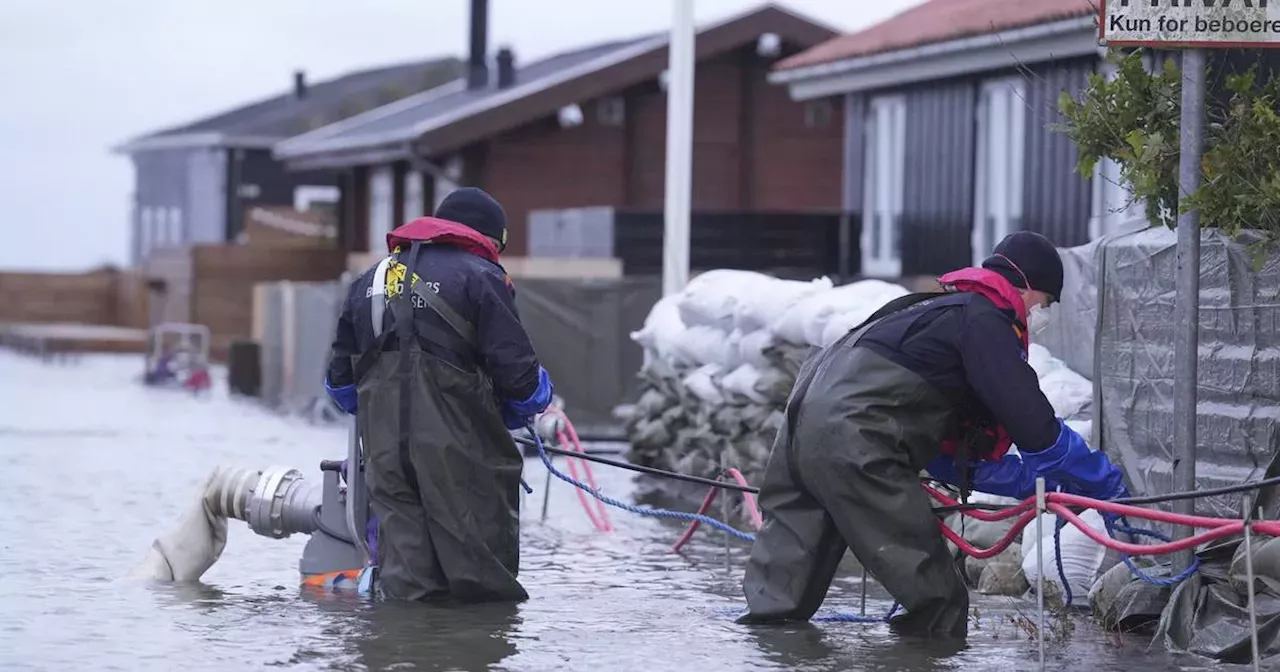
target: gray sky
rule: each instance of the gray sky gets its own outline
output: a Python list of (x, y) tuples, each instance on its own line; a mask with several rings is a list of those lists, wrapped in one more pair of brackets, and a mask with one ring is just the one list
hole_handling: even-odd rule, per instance
[[(132, 136), (195, 119), (289, 89), (293, 70), (303, 68), (313, 82), (360, 68), (449, 54), (465, 56), (468, 0), (75, 0), (4, 0), (0, 15), (0, 222), (0, 269), (80, 270), (107, 263), (124, 264), (128, 245), (127, 212), (134, 176), (128, 159), (110, 154), (109, 147)], [(668, 28), (672, 0), (490, 0), (490, 45), (512, 45), (520, 62), (565, 48)], [(920, 2), (916, 0), (784, 0), (781, 4), (846, 32), (862, 28)], [(700, 24), (760, 5), (754, 0), (694, 0)]]

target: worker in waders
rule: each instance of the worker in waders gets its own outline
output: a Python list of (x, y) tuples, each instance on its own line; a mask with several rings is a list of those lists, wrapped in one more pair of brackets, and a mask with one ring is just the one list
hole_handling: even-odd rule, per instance
[[(1044, 477), (1049, 487), (1100, 499), (1126, 495), (1122, 474), (1102, 452), (1092, 452), (1081, 437), (1057, 417), (1028, 362), (1029, 328), (1036, 331), (1062, 290), (1063, 268), (1055, 247), (1041, 235), (1022, 231), (1005, 238), (980, 268), (968, 268), (940, 277), (943, 292), (913, 294), (894, 300), (838, 341), (812, 356), (803, 366), (786, 406), (785, 420), (776, 437), (758, 498), (766, 520), (754, 543), (743, 583), (749, 609), (738, 622), (757, 623), (810, 619), (822, 603), (846, 547), (907, 611), (890, 622), (896, 631), (916, 635), (964, 637), (967, 633), (968, 590), (945, 544), (928, 496), (919, 485), (922, 469), (940, 480), (989, 493), (1022, 498), (1034, 494), (1035, 478)], [(1007, 454), (1013, 443), (1020, 454)]]
[(433, 216), (416, 219), (386, 235), (389, 255), (354, 281), (338, 321), (325, 387), (337, 405), (356, 416), (372, 513), (376, 518), (376, 536), (370, 539), (378, 593), (391, 599), (414, 600), (447, 597), (469, 602), (524, 600), (528, 595), (517, 579), (519, 564), (519, 502), (523, 459), (508, 430), (525, 426), (552, 401), (553, 387), (516, 312), (513, 287), (498, 259), (506, 240), (506, 218), (502, 207), (482, 189), (464, 188), (448, 194)]

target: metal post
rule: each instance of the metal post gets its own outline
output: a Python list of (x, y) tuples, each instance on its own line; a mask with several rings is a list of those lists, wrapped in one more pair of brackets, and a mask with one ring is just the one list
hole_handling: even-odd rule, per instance
[(1044, 478), (1036, 478), (1036, 524), (1037, 542), (1036, 546), (1037, 560), (1037, 584), (1038, 622), (1037, 627), (1039, 651), (1039, 670), (1046, 670), (1045, 645), (1044, 566), (1043, 558), (1044, 554), (1043, 518), (1046, 512), (1046, 486)]
[[(541, 512), (541, 521), (545, 523), (548, 511), (550, 486), (552, 483), (552, 474), (549, 467), (547, 471), (543, 490), (544, 495)], [(548, 464), (552, 463), (554, 459), (554, 456), (548, 454)]]
[[(1200, 228), (1199, 213), (1193, 210), (1177, 216), (1177, 269), (1175, 319), (1177, 334), (1175, 345), (1174, 424), (1174, 478), (1172, 491), (1194, 491), (1196, 487), (1198, 342), (1200, 269)], [(1205, 52), (1199, 48), (1183, 51), (1182, 60), (1181, 122), (1179, 181), (1180, 200), (1196, 192), (1200, 186), (1205, 103)], [(1191, 566), (1194, 550), (1188, 549), (1175, 554), (1173, 571), (1177, 573)], [(1173, 503), (1174, 512), (1190, 515), (1194, 513), (1194, 499), (1186, 499)], [(1174, 529), (1175, 539), (1184, 539), (1195, 533), (1191, 527), (1179, 526)]]
[(1251, 540), (1251, 529), (1254, 513), (1253, 509), (1254, 499), (1251, 494), (1245, 494), (1242, 503), (1244, 511), (1244, 538), (1248, 599), (1253, 668), (1257, 672), (1260, 668), (1260, 661), (1254, 581), (1254, 575)]
[[(724, 535), (725, 567), (727, 572), (732, 571), (731, 554), (731, 542), (729, 533), (726, 531)], [(722, 521), (727, 525), (731, 524), (730, 517), (729, 497), (727, 495), (721, 498), (721, 513)], [(726, 472), (728, 467), (726, 456), (727, 450), (722, 449), (719, 460), (721, 473)]]
[(861, 616), (866, 617), (867, 581), (867, 571), (864, 565), (861, 574), (861, 587), (860, 610)]
[(681, 291), (687, 282), (689, 273), (691, 178), (693, 120), (694, 48), (695, 38), (693, 0), (673, 0), (673, 16), (669, 45), (666, 158), (663, 263), (663, 295), (667, 296)]

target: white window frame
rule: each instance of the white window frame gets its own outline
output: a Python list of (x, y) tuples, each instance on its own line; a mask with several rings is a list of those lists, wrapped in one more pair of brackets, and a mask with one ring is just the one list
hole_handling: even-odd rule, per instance
[(981, 86), (977, 110), (978, 117), (975, 180), (975, 202), (973, 228), (971, 233), (972, 263), (978, 266), (1005, 236), (1022, 229), (1027, 113), (1025, 79), (1015, 76), (985, 81)]
[(865, 127), (863, 213), (861, 239), (862, 275), (885, 277), (901, 277), (901, 223), (904, 202), (906, 97), (902, 95), (874, 97), (869, 104)]
[(421, 172), (414, 170), (408, 170), (404, 176), (403, 203), (404, 222), (408, 222), (426, 215), (424, 211), (424, 196), (423, 192), (424, 186), (423, 176)]
[(391, 166), (379, 166), (369, 171), (368, 236), (369, 252), (383, 252), (386, 246), (386, 235), (395, 228), (393, 203), (394, 195), (394, 172)]
[(171, 207), (169, 216), (170, 232), (170, 242), (175, 246), (180, 246), (184, 244), (186, 239), (185, 235), (183, 210), (177, 207)]
[(145, 206), (140, 209), (139, 229), (140, 239), (139, 243), (140, 254), (145, 257), (149, 255), (155, 243), (152, 227), (153, 225), (153, 209), (149, 206)]
[(340, 189), (336, 186), (322, 185), (300, 185), (295, 187), (293, 196), (294, 204), (294, 210), (301, 212), (309, 211), (313, 204), (320, 203), (330, 204), (336, 206), (341, 197)]

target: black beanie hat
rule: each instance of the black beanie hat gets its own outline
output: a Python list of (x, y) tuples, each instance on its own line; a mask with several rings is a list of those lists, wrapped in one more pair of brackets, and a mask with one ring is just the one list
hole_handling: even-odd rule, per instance
[(1056, 301), (1060, 299), (1063, 286), (1063, 267), (1061, 259), (1054, 245), (1042, 234), (1026, 231), (1009, 234), (996, 247), (993, 254), (983, 262), (982, 267), (997, 273), (1012, 283), (1015, 287), (1043, 292)]
[(484, 235), (499, 241), (499, 250), (505, 248), (507, 239), (507, 222), (504, 209), (493, 197), (481, 189), (473, 187), (463, 187), (453, 191), (439, 204), (434, 217), (460, 223), (469, 227)]

